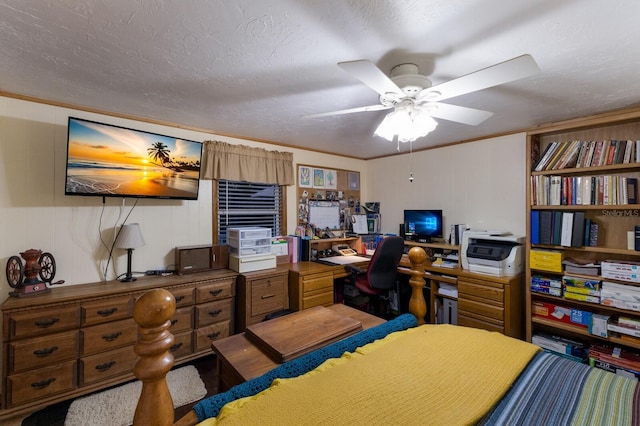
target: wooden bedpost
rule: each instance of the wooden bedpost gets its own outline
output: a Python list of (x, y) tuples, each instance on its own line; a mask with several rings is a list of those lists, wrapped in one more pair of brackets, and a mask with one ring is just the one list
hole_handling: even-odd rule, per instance
[(170, 320), (174, 315), (176, 307), (174, 296), (168, 291), (163, 289), (154, 289), (143, 294), (135, 303), (133, 317), (138, 326), (138, 340), (134, 347), (135, 351), (140, 357), (134, 368), (134, 373), (137, 378), (142, 381), (142, 389), (133, 421), (134, 426), (150, 425), (157, 426), (172, 425), (174, 420), (174, 412), (173, 403), (166, 380), (166, 375), (172, 368), (174, 361), (174, 356), (168, 351), (174, 342), (174, 337), (168, 329), (171, 325)]
[(423, 291), (425, 284), (424, 273), (424, 263), (427, 257), (426, 253), (424, 249), (416, 246), (409, 250), (409, 259), (411, 263), (410, 273), (411, 277), (409, 282), (412, 288), (412, 291), (409, 303), (409, 312), (413, 314), (418, 320), (418, 325), (421, 325), (425, 323), (424, 317), (425, 317), (427, 311), (427, 307)]

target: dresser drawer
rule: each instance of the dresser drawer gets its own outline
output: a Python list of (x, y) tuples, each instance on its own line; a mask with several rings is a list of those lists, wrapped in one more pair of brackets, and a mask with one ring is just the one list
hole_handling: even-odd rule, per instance
[(502, 287), (498, 287), (494, 285), (487, 285), (479, 283), (476, 283), (459, 280), (458, 285), (459, 297), (465, 297), (473, 299), (483, 299), (487, 301), (493, 301), (497, 305), (502, 306), (504, 302), (504, 290)]
[(16, 373), (38, 368), (55, 363), (59, 363), (63, 361), (75, 359), (78, 355), (79, 337), (79, 331), (68, 331), (45, 337), (39, 337), (18, 341), (9, 342), (9, 373)]
[(180, 358), (193, 354), (192, 345), (192, 338), (193, 334), (191, 330), (189, 330), (181, 333), (174, 334), (174, 344), (170, 347), (170, 352), (174, 357), (177, 361)]
[(504, 321), (504, 308), (491, 305), (466, 299), (458, 298), (458, 312), (463, 311), (472, 312), (477, 314), (482, 317), (486, 317), (491, 319), (500, 321)]
[(134, 298), (128, 295), (126, 296), (114, 297), (96, 301), (82, 303), (82, 322), (83, 326), (103, 323), (132, 317)]
[(231, 308), (233, 299), (225, 299), (195, 306), (195, 316), (196, 322), (195, 327), (198, 328), (222, 321), (229, 320), (232, 315)]
[(123, 374), (132, 373), (136, 361), (138, 357), (135, 353), (132, 345), (104, 353), (83, 357), (80, 361), (80, 386), (96, 382), (111, 377)]
[(231, 279), (225, 280), (207, 284), (203, 283), (196, 286), (196, 302), (199, 303), (222, 299), (229, 298), (235, 295), (235, 278)]
[(320, 291), (325, 291), (329, 288), (333, 293), (333, 273), (328, 273), (326, 274), (318, 274), (304, 277), (302, 283), (304, 296), (306, 297), (307, 293), (311, 293)]
[(93, 326), (81, 330), (82, 342), (82, 354), (87, 355), (113, 349), (127, 345), (135, 344), (137, 337), (137, 326), (133, 319), (128, 319), (110, 323)]
[(9, 405), (13, 406), (32, 401), (37, 401), (52, 395), (63, 392), (70, 391), (76, 388), (76, 362), (73, 360), (57, 365), (43, 368), (25, 373), (12, 375), (7, 378), (7, 390)]
[(79, 305), (66, 305), (64, 306), (56, 306), (14, 313), (9, 316), (8, 321), (9, 337), (14, 338), (18, 338), (48, 334), (80, 327), (80, 314)]
[(219, 340), (230, 335), (230, 321), (226, 321), (206, 327), (199, 328), (194, 331), (195, 335), (195, 346), (194, 351), (195, 353), (207, 350), (211, 350), (211, 343), (216, 340)]
[(168, 289), (173, 295), (175, 299), (177, 308), (193, 305), (195, 302), (195, 287), (179, 287), (177, 288), (170, 288)]
[(175, 334), (192, 328), (193, 311), (193, 307), (188, 307), (184, 308), (176, 309), (176, 312), (171, 320), (171, 326), (169, 330), (175, 335)]
[(494, 321), (490, 319), (480, 317), (471, 312), (458, 311), (458, 325), (463, 326), (477, 328), (502, 333), (504, 334), (504, 323), (501, 321)]
[(268, 278), (253, 280), (251, 291), (251, 316), (264, 315), (268, 313), (286, 308), (288, 295), (287, 294), (286, 280), (284, 276), (277, 276)]
[(302, 309), (308, 309), (312, 307), (319, 306), (328, 306), (332, 304), (334, 298), (333, 291), (327, 292), (317, 294), (307, 297), (303, 297), (302, 304)]

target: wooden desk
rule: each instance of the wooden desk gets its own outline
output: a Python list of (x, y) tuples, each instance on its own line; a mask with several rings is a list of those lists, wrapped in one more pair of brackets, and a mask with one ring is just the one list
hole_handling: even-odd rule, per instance
[[(429, 262), (425, 262), (424, 267), (425, 273), (424, 277), (430, 287), (429, 308), (429, 322), (436, 323), (434, 306), (437, 298), (447, 298), (457, 300), (458, 306), (458, 325), (485, 329), (499, 332), (511, 337), (524, 338), (524, 275), (509, 277), (502, 277), (470, 272), (459, 267), (455, 268), (446, 268), (434, 266)], [(439, 294), (437, 285), (442, 282), (458, 286), (458, 298)], [(398, 273), (409, 274), (410, 263), (406, 255), (401, 260)]]
[[(305, 261), (303, 262), (288, 264), (289, 270), (289, 303), (292, 310), (302, 310), (321, 305), (328, 306), (334, 303), (334, 280), (346, 277), (350, 274), (346, 270), (344, 265), (329, 265), (316, 262)], [(366, 268), (367, 262), (355, 264)]]
[[(259, 376), (279, 365), (246, 338), (245, 334), (241, 333), (212, 343), (212, 349), (217, 356), (218, 386), (219, 393), (235, 385)], [(361, 322), (364, 330), (386, 322), (382, 319), (347, 306), (337, 304), (327, 307), (340, 314), (352, 318)]]

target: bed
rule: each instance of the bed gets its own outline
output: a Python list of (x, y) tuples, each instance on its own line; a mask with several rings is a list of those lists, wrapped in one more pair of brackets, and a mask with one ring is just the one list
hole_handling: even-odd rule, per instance
[[(422, 249), (415, 248), (410, 251), (412, 296), (410, 307), (412, 314), (406, 314), (290, 361), (263, 375), (199, 402), (190, 413), (175, 424), (184, 425), (201, 423), (205, 425), (362, 424), (503, 425), (568, 425), (572, 424), (611, 425), (640, 425), (640, 389), (637, 381), (545, 352), (533, 344), (484, 330), (446, 325), (419, 324), (417, 318), (424, 318), (426, 307), (422, 294), (424, 270), (420, 268), (426, 257)], [(134, 419), (135, 425), (164, 425), (173, 423), (173, 407), (165, 378), (174, 361), (168, 351), (173, 341), (167, 327), (176, 304), (166, 290), (153, 290), (140, 297), (133, 312), (140, 331), (136, 351), (140, 357), (133, 373), (144, 383)]]

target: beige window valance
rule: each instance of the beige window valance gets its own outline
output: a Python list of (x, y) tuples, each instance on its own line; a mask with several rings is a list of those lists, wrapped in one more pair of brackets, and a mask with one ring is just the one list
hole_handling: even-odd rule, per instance
[(293, 153), (288, 152), (270, 151), (260, 148), (255, 148), (242, 145), (235, 145), (219, 141), (205, 141), (203, 144), (202, 179), (213, 180), (223, 179), (228, 180), (284, 185), (294, 185)]

